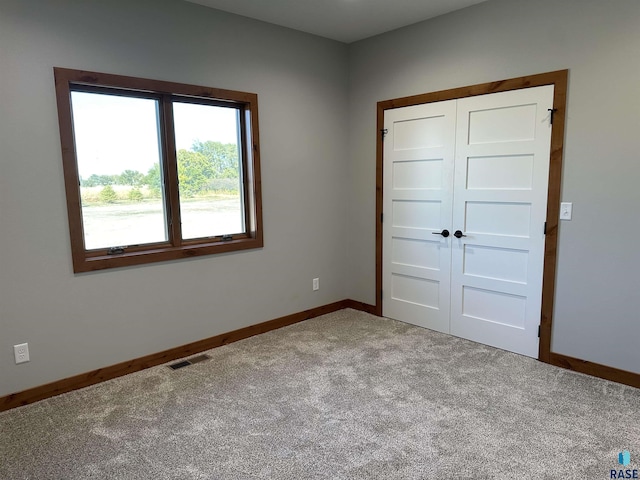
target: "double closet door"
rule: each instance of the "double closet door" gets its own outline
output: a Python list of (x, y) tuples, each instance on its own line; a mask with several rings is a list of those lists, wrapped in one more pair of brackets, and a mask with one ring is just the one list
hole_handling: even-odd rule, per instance
[(383, 316), (395, 319), (533, 357), (538, 357), (538, 328), (540, 323), (547, 200), (553, 96), (553, 86), (549, 85), (387, 110), (385, 116), (383, 207)]

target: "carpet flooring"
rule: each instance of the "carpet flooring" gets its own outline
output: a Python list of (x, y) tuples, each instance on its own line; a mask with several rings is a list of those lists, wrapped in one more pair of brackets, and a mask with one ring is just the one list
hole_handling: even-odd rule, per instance
[[(611, 470), (640, 468), (640, 390), (547, 365), (535, 360), (421, 328), (347, 309), (208, 351), (210, 359), (175, 371), (163, 365), (0, 414), (0, 478), (4, 480), (147, 479), (447, 479), (609, 479)], [(618, 452), (628, 449), (632, 462), (624, 467), (618, 464)]]

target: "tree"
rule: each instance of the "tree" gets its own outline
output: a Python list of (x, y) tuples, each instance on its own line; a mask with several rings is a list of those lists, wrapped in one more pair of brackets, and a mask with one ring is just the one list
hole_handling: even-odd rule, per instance
[(92, 174), (89, 178), (85, 179), (81, 177), (80, 179), (80, 183), (82, 187), (94, 187), (99, 185), (98, 181), (98, 177), (96, 174)]
[(80, 179), (81, 186), (87, 187), (104, 186), (116, 184), (119, 176), (115, 175), (103, 175), (93, 174), (87, 179)]
[(112, 186), (111, 185), (107, 185), (100, 191), (99, 196), (99, 200), (106, 203), (114, 203), (117, 199), (117, 195)]
[[(177, 152), (178, 178), (181, 195), (187, 197), (192, 197), (206, 192), (210, 187), (212, 180), (221, 179), (239, 179), (239, 159), (237, 145), (233, 143), (225, 144), (219, 142), (209, 141), (203, 142), (195, 141), (191, 150), (182, 149)], [(117, 176), (119, 184), (137, 187), (144, 185), (148, 185), (151, 195), (156, 198), (162, 196), (162, 175), (160, 164), (156, 163), (149, 170), (146, 175), (132, 170), (126, 170)]]
[(209, 141), (203, 142), (197, 141), (192, 144), (192, 150), (205, 156), (211, 164), (213, 178), (239, 178), (239, 158), (237, 145), (233, 143), (223, 144), (219, 142)]
[(130, 170), (124, 170), (118, 177), (118, 184), (136, 187), (141, 186), (145, 178), (144, 174), (138, 171)]
[(180, 193), (188, 198), (204, 192), (209, 182), (213, 176), (213, 172), (210, 161), (201, 153), (189, 151), (182, 149), (178, 151), (177, 159), (178, 165), (178, 176)]
[(162, 193), (162, 176), (159, 163), (155, 163), (149, 170), (146, 176), (142, 179), (142, 184), (147, 185), (149, 188), (151, 195), (156, 198), (161, 197)]
[(144, 199), (142, 192), (136, 187), (129, 191), (129, 192), (128, 196), (129, 200), (136, 202), (140, 202)]

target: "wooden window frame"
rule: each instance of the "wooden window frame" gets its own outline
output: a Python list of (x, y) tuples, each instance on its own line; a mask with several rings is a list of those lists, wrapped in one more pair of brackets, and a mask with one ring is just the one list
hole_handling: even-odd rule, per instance
[[(222, 89), (155, 80), (54, 67), (54, 73), (58, 112), (73, 269), (76, 273), (194, 257), (263, 247), (263, 236), (258, 121), (258, 99), (256, 94)], [(71, 91), (109, 91), (133, 97), (154, 98), (160, 101), (160, 134), (165, 180), (164, 192), (168, 221), (168, 241), (128, 247), (121, 253), (109, 254), (109, 248), (91, 250), (85, 249), (79, 176), (74, 135), (71, 101)], [(240, 147), (245, 233), (195, 239), (182, 239), (179, 216), (180, 204), (172, 106), (173, 100), (238, 108), (240, 115), (241, 143)]]

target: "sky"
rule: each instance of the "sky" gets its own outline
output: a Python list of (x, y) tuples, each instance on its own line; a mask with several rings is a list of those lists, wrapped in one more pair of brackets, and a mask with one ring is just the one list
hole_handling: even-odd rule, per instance
[[(159, 161), (156, 100), (82, 92), (72, 92), (72, 108), (77, 158), (80, 177), (87, 179), (91, 174), (106, 175), (119, 174), (125, 170), (136, 170), (146, 174), (153, 164)], [(194, 141), (216, 141), (224, 143), (237, 143), (237, 110), (230, 108), (182, 103), (174, 103), (174, 118), (176, 142), (176, 149), (190, 149)]]

